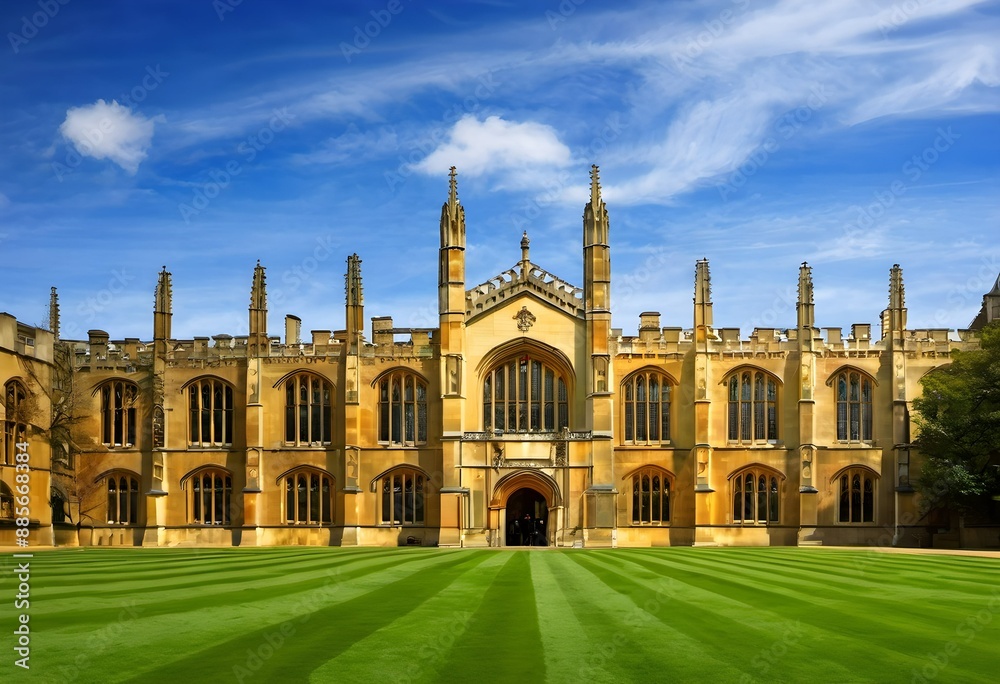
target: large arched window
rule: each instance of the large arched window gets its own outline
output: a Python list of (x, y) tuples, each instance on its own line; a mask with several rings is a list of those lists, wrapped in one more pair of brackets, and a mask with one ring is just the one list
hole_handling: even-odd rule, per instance
[(657, 468), (644, 468), (632, 474), (631, 525), (656, 525), (668, 523), (670, 519), (670, 476), (664, 471)]
[(875, 502), (878, 480), (878, 476), (868, 468), (858, 467), (854, 467), (843, 470), (834, 480), (839, 489), (838, 512), (838, 523), (875, 523)]
[(328, 525), (333, 523), (333, 514), (334, 490), (333, 479), (330, 475), (311, 468), (302, 468), (282, 477), (285, 494), (285, 524), (314, 525)]
[(872, 437), (872, 381), (868, 376), (859, 372), (849, 370), (836, 374), (834, 381), (837, 411), (837, 441), (870, 441)]
[(331, 384), (317, 376), (306, 373), (299, 373), (285, 380), (286, 405), (285, 426), (285, 442), (290, 445), (303, 446), (316, 446), (330, 443), (332, 437)]
[(100, 389), (101, 401), (102, 443), (109, 447), (131, 447), (135, 445), (136, 439), (136, 410), (135, 405), (138, 394), (138, 387), (133, 383), (122, 380), (116, 380), (105, 383)]
[(783, 478), (775, 472), (765, 468), (748, 468), (740, 471), (731, 477), (733, 524), (762, 525), (778, 523), (780, 519), (780, 485)]
[(483, 385), (483, 417), (484, 429), (488, 431), (496, 430), (510, 432), (552, 432), (568, 427), (568, 394), (565, 379), (558, 371), (542, 361), (531, 358), (526, 354), (517, 358), (512, 358), (495, 366), (486, 374)]
[(642, 371), (629, 376), (623, 384), (623, 393), (624, 442), (634, 444), (658, 444), (670, 440), (670, 418), (671, 384), (666, 375), (653, 371)]
[(107, 503), (107, 514), (106, 519), (108, 524), (136, 524), (138, 517), (139, 491), (138, 478), (130, 473), (110, 473), (106, 479)]
[(761, 371), (744, 370), (732, 375), (728, 381), (729, 396), (728, 407), (728, 440), (732, 442), (749, 443), (773, 441), (777, 439), (777, 384), (773, 377)]
[(231, 521), (230, 514), (232, 491), (232, 479), (231, 474), (221, 469), (213, 468), (206, 468), (195, 473), (187, 479), (187, 506), (189, 523), (208, 525), (229, 525)]
[(399, 370), (386, 374), (378, 381), (379, 397), (379, 422), (378, 441), (392, 445), (410, 445), (426, 443), (427, 438), (427, 418), (426, 385), (422, 379), (410, 372)]
[(20, 382), (13, 380), (4, 385), (4, 402), (5, 416), (3, 427), (2, 462), (6, 465), (14, 465), (16, 461), (17, 443), (25, 442), (27, 424), (28, 396), (26, 389)]
[(205, 378), (191, 383), (188, 388), (189, 411), (190, 415), (189, 428), (189, 442), (191, 446), (202, 447), (228, 446), (232, 444), (233, 422), (233, 388), (219, 379)]
[(382, 524), (395, 525), (423, 525), (425, 521), (425, 503), (426, 477), (419, 471), (407, 468), (398, 468), (383, 476), (378, 484), (380, 495), (380, 520)]

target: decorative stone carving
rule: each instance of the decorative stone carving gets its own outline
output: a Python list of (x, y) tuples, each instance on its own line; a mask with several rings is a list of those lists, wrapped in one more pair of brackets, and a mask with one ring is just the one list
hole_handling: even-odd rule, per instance
[(527, 332), (536, 321), (536, 317), (528, 310), (526, 306), (522, 306), (521, 310), (512, 317), (518, 321), (517, 326), (521, 332)]

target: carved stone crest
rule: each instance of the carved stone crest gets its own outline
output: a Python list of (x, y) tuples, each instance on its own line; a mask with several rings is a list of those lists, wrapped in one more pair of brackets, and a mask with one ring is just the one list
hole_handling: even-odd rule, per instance
[(526, 306), (522, 306), (521, 310), (512, 317), (517, 321), (517, 326), (521, 332), (527, 332), (536, 320), (536, 317), (528, 310)]

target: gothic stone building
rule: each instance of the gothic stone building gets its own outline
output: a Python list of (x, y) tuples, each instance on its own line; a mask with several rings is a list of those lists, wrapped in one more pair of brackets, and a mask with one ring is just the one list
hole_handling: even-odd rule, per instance
[[(696, 262), (692, 327), (661, 327), (658, 313), (642, 313), (636, 337), (611, 328), (609, 221), (595, 166), (583, 217), (581, 289), (533, 264), (526, 235), (514, 266), (471, 288), (465, 277), (465, 212), (458, 200), (454, 169), (440, 219), (439, 325), (433, 329), (397, 328), (389, 316), (372, 318), (369, 338), (365, 332), (361, 263), (356, 254), (347, 258), (345, 330), (301, 336), (299, 318), (287, 316), (283, 338), (269, 333), (265, 269), (258, 263), (252, 278), (248, 336), (176, 339), (171, 334), (171, 273), (161, 272), (156, 285), (152, 341), (111, 340), (105, 331), (91, 330), (87, 341), (58, 340), (58, 306), (54, 294), (49, 332), (0, 314), (0, 384), (4, 391), (0, 545), (14, 542), (17, 444), (28, 444), (31, 543), (66, 545), (380, 545), (499, 546), (529, 543), (560, 546), (763, 545), (927, 544), (927, 525), (910, 484), (920, 458), (911, 448), (910, 403), (924, 374), (949, 362), (950, 350), (976, 346), (975, 330), (959, 331), (960, 341), (949, 341), (948, 330), (907, 330), (901, 268), (891, 267), (889, 301), (876, 339), (870, 325), (854, 325), (846, 338), (840, 328), (816, 328), (810, 267), (799, 268), (796, 325), (787, 329), (756, 328), (745, 340), (737, 328), (715, 328), (708, 261)], [(975, 329), (1000, 316), (1000, 283), (985, 298)]]

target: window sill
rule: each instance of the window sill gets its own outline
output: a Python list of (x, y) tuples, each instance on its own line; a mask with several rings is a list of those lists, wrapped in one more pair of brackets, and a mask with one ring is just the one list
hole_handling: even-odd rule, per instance
[(633, 522), (628, 525), (629, 528), (634, 529), (640, 529), (659, 528), (666, 529), (671, 527), (670, 522), (650, 523), (639, 523)]
[(784, 448), (784, 443), (780, 440), (763, 440), (761, 441), (746, 442), (736, 441), (727, 441), (727, 447), (734, 448), (767, 449), (780, 449)]
[(417, 449), (426, 447), (426, 442), (422, 443), (406, 444), (383, 442), (378, 442), (379, 446), (385, 449), (397, 449), (401, 450), (410, 449)]
[(771, 521), (769, 522), (734, 522), (728, 523), (731, 527), (746, 528), (757, 528), (780, 527), (782, 523), (775, 521)]
[(319, 443), (302, 444), (290, 443), (284, 443), (282, 448), (291, 449), (300, 449), (305, 450), (310, 449), (314, 450), (319, 449), (327, 449), (331, 447), (332, 442), (323, 442)]
[(331, 522), (321, 523), (305, 523), (286, 521), (283, 527), (290, 528), (309, 528), (316, 529), (337, 527), (336, 523)]
[(835, 521), (833, 526), (840, 527), (847, 527), (851, 528), (860, 527), (880, 527), (877, 523), (873, 521), (859, 522), (853, 522)]
[(425, 528), (427, 523), (387, 523), (383, 522), (376, 524), (377, 528), (389, 529), (408, 528)]
[(232, 451), (232, 444), (218, 445), (210, 445), (188, 444), (188, 451)]
[(869, 448), (875, 448), (875, 444), (874, 440), (837, 440), (833, 443), (840, 448), (850, 448), (854, 449)]
[(674, 446), (671, 441), (663, 441), (659, 442), (650, 442), (646, 443), (630, 442), (623, 442), (619, 447), (639, 449), (649, 449), (672, 448)]

